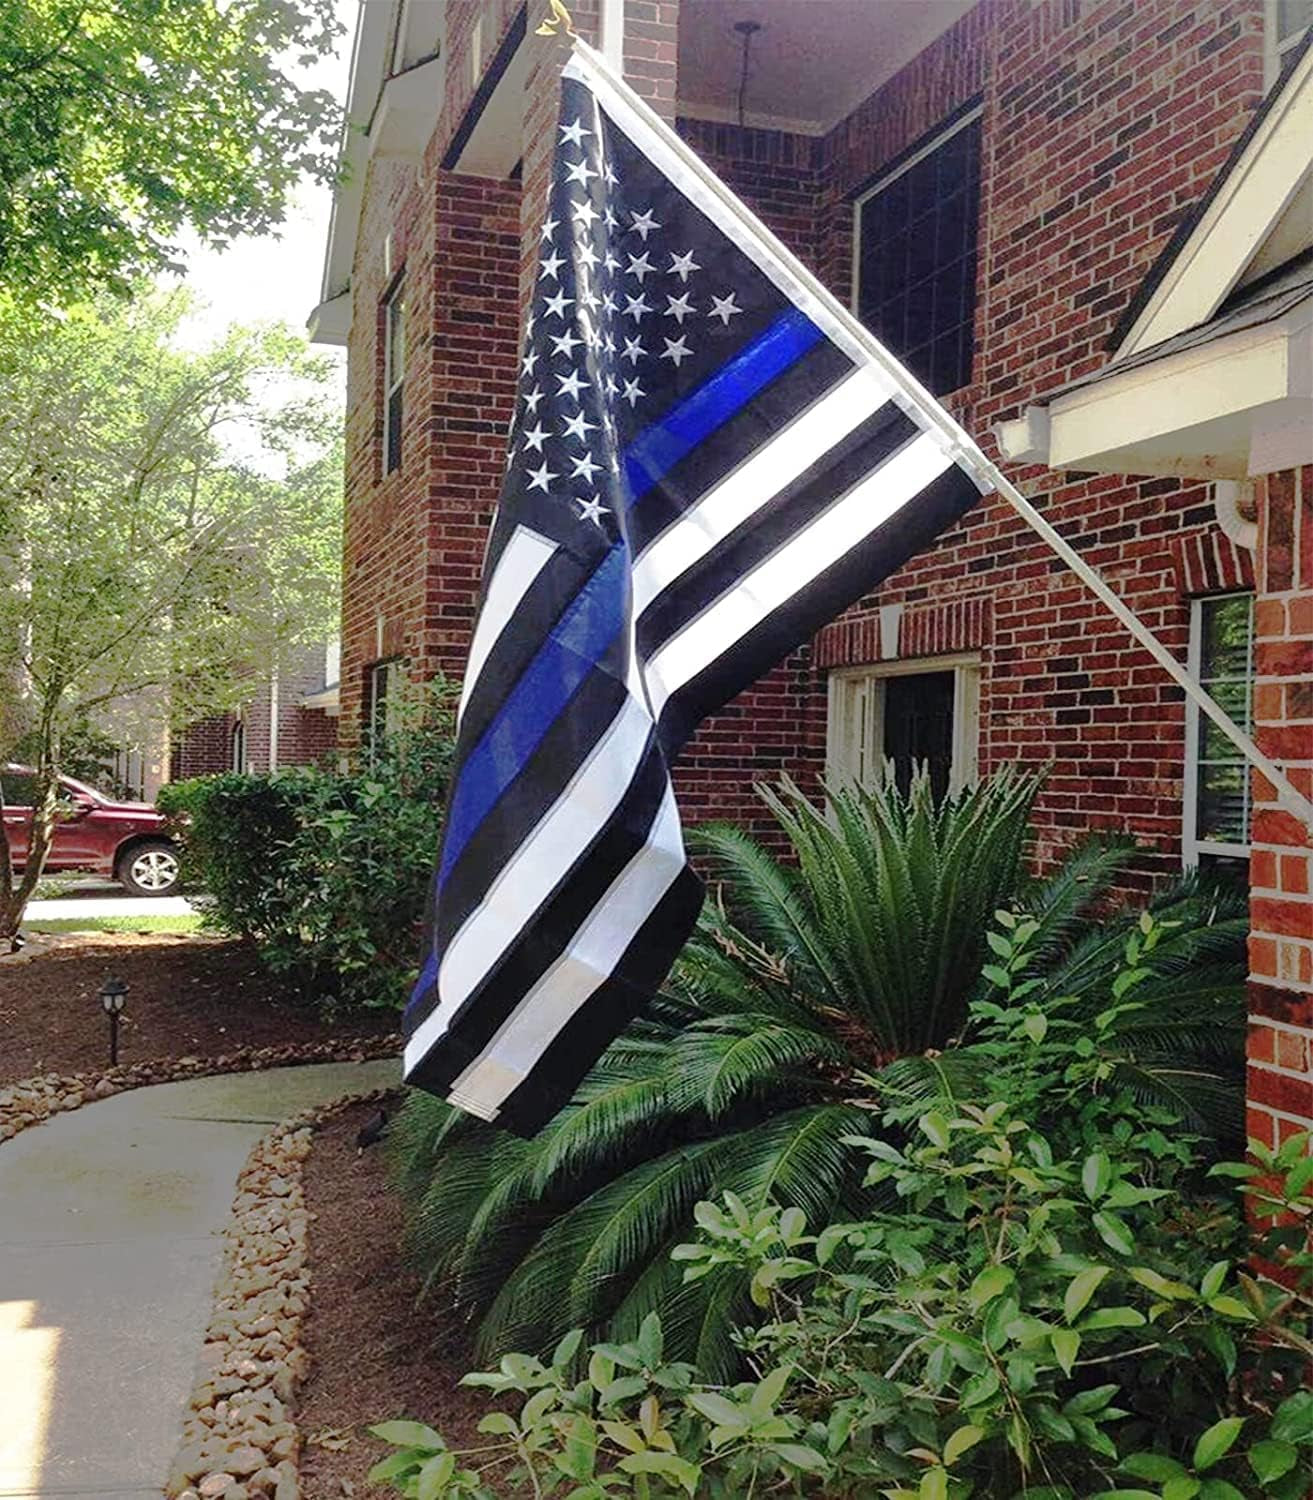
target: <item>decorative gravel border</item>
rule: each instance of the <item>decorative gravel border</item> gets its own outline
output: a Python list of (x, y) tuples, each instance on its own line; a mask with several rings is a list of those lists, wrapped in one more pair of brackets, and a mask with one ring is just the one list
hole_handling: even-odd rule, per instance
[(327, 1062), (364, 1061), (399, 1056), (402, 1043), (398, 1033), (375, 1036), (331, 1038), (321, 1041), (244, 1048), (214, 1057), (187, 1056), (69, 1074), (48, 1073), (24, 1079), (0, 1089), (0, 1144), (55, 1115), (138, 1087), (199, 1077)]
[(302, 1439), (289, 1413), (297, 1390), (309, 1370), (309, 1357), (302, 1343), (303, 1320), (309, 1306), (308, 1225), (302, 1179), (315, 1127), (349, 1105), (383, 1099), (396, 1091), (391, 1087), (350, 1095), (304, 1111), (275, 1126), (255, 1144), (239, 1177), (211, 1317), (200, 1359), (201, 1373), (188, 1401), (181, 1446), (165, 1485), (166, 1496), (189, 1500), (300, 1500), (299, 1459)]

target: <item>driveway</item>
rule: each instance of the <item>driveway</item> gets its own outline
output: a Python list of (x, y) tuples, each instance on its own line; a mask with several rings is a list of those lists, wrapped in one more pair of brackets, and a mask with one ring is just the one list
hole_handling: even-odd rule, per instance
[[(91, 920), (108, 917), (182, 916), (194, 913), (198, 908), (185, 897), (135, 897), (127, 895), (118, 883), (89, 877), (78, 877), (69, 882), (70, 889), (55, 899), (35, 900), (28, 904), (24, 921), (35, 923), (43, 921), (85, 918)], [(58, 878), (61, 887), (65, 882)]]

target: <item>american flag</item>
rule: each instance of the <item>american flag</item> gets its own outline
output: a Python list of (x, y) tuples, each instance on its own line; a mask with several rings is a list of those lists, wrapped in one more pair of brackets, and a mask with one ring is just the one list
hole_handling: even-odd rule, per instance
[(553, 1116), (604, 1048), (658, 988), (696, 920), (703, 888), (687, 864), (669, 768), (699, 723), (960, 516), (978, 497), (968, 438), (589, 49), (578, 44), (563, 71), (558, 133), (500, 502), (491, 533), (461, 705), (456, 762), (422, 970), (406, 1015), (406, 1078), (473, 1114), (528, 1135)]

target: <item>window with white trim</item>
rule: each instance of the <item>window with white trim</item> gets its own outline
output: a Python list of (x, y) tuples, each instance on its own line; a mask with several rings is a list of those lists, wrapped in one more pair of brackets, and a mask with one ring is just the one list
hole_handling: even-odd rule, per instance
[(242, 719), (238, 718), (233, 724), (230, 735), (230, 767), (234, 772), (243, 773), (247, 771), (246, 742), (246, 728)]
[(399, 280), (384, 301), (384, 385), (383, 470), (386, 475), (400, 467), (402, 452), (402, 426), (404, 410), (405, 344), (405, 280)]
[(1265, 35), (1267, 50), (1267, 85), (1271, 85), (1279, 75), (1287, 56), (1300, 42), (1313, 24), (1313, 0), (1267, 0), (1265, 8)]
[(906, 790), (916, 765), (927, 764), (936, 795), (959, 790), (977, 779), (980, 663), (974, 655), (895, 662), (836, 670), (828, 676), (827, 777), (833, 785), (875, 786), (890, 767), (896, 784)]
[(369, 669), (366, 708), (370, 745), (378, 745), (400, 726), (405, 682), (403, 662), (400, 658), (394, 657), (373, 664)]
[(980, 198), (981, 110), (976, 108), (965, 113), (892, 168), (856, 201), (852, 305), (859, 318), (933, 393), (946, 394), (970, 383), (973, 363), (977, 247)]
[[(1243, 755), (1196, 705), (1187, 701), (1183, 852), (1187, 867), (1249, 858), (1251, 799), (1249, 766)], [(1193, 599), (1188, 670), (1240, 728), (1248, 732), (1252, 727), (1254, 611), (1254, 594), (1247, 592)]]

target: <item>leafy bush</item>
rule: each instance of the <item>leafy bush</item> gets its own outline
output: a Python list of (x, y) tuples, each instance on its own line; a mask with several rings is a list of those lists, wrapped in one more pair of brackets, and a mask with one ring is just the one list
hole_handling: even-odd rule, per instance
[[(983, 1076), (1009, 1068), (1014, 1024), (1045, 1031), (1033, 1054), (1034, 1085), (1061, 1114), (1068, 1098), (1092, 1087), (1158, 1105), (1199, 1131), (1235, 1132), (1243, 1041), (1244, 905), (1191, 884), (1156, 899), (1150, 939), (1131, 915), (1097, 917), (1123, 850), (1093, 847), (1077, 852), (1053, 879), (1032, 886), (1019, 865), (1035, 780), (1006, 774), (936, 807), (924, 779), (909, 792), (838, 793), (833, 825), (790, 789), (770, 800), (799, 857), (796, 867), (778, 862), (739, 831), (717, 830), (704, 837), (726, 883), (662, 998), (606, 1052), (567, 1107), (531, 1142), (496, 1133), (428, 1096), (411, 1095), (393, 1134), (414, 1253), (432, 1291), (476, 1319), (479, 1358), (527, 1347), (543, 1355), (571, 1325), (614, 1338), (632, 1338), (649, 1311), (660, 1311), (669, 1348), (711, 1378), (730, 1378), (741, 1362), (730, 1333), (751, 1313), (742, 1276), (685, 1284), (669, 1257), (698, 1198), (729, 1188), (755, 1212), (772, 1203), (802, 1211), (812, 1224), (861, 1214), (871, 1199), (844, 1138), (867, 1129), (874, 1099), (978, 1098)], [(990, 912), (1016, 904), (1008, 926), (989, 931)]]
[(328, 1006), (402, 1006), (414, 977), (420, 928), (436, 856), (452, 753), (452, 719), (448, 689), (440, 682), (399, 728), (352, 769), (291, 769), (267, 775), (222, 774), (162, 788), (160, 804), (172, 817), (183, 848), (184, 883), (208, 891), (207, 924), (252, 940), (269, 968), (292, 978), (305, 994)]
[[(860, 1136), (848, 1143), (870, 1159), (866, 1182), (889, 1206), (809, 1236), (801, 1211), (770, 1206), (754, 1213), (735, 1195), (696, 1206), (700, 1238), (674, 1252), (693, 1282), (733, 1272), (746, 1276), (769, 1320), (742, 1336), (754, 1374), (730, 1387), (708, 1384), (703, 1370), (667, 1357), (659, 1316), (650, 1313), (632, 1342), (597, 1345), (580, 1371), (578, 1330), (564, 1337), (548, 1363), (517, 1353), (463, 1383), (525, 1398), (517, 1415), (491, 1411), (479, 1426), (490, 1442), (468, 1452), (451, 1451), (437, 1431), (415, 1422), (386, 1422), (373, 1431), (400, 1448), (370, 1474), (421, 1500), (530, 1493), (579, 1500), (727, 1497), (771, 1492), (854, 1500), (879, 1493), (893, 1500), (963, 1500), (973, 1493), (1005, 1500), (1243, 1500), (1246, 1495), (1303, 1500), (1313, 1439), (1313, 1394), (1302, 1388), (1310, 1352), (1307, 1277), (1304, 1293), (1254, 1279), (1232, 1265), (1244, 1242), (1235, 1199), (1208, 1199), (1182, 1190), (1194, 1162), (1187, 1144), (1139, 1124), (1112, 1099), (1087, 1112), (1082, 1129), (1096, 1148), (1065, 1155), (1003, 1100), (926, 1110), (904, 1146)], [(1264, 1208), (1307, 1219), (1313, 1210), (1311, 1140), (1304, 1134), (1260, 1162)], [(884, 1119), (891, 1132), (906, 1123), (896, 1111)]]

